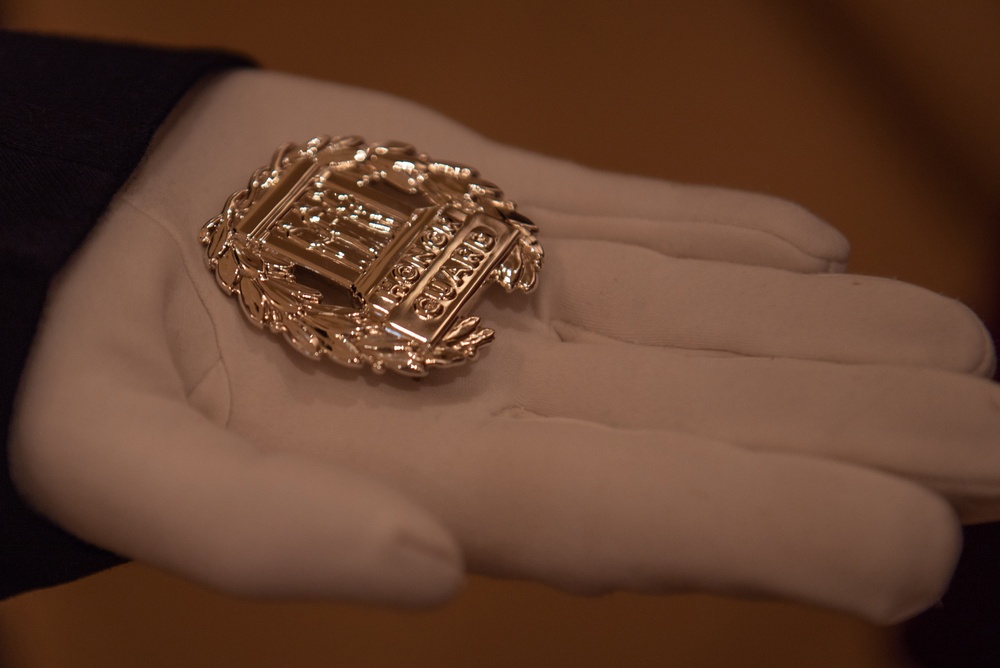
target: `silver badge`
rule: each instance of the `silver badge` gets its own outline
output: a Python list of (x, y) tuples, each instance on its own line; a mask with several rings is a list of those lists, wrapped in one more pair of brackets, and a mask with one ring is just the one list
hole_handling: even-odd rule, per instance
[(434, 161), (404, 143), (369, 145), (358, 137), (319, 137), (303, 145), (287, 144), (278, 149), (270, 166), (257, 170), (247, 187), (231, 195), (222, 213), (202, 227), (201, 240), (207, 247), (207, 260), (224, 292), (236, 297), (248, 320), (282, 335), (295, 349), (313, 359), (326, 358), (353, 368), (369, 364), (377, 374), (387, 369), (409, 376), (423, 376), (431, 366), (448, 366), (474, 358), (480, 346), (493, 340), (493, 330), (481, 326), (479, 317), (465, 315), (485, 285), (496, 282), (508, 291), (533, 289), (543, 256), (534, 227), (497, 188), (468, 167)]

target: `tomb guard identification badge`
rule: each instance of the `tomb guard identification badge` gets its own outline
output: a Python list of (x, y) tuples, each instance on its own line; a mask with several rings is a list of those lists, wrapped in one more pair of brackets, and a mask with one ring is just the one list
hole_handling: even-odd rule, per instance
[(312, 359), (326, 358), (350, 367), (369, 365), (377, 374), (389, 370), (408, 376), (424, 376), (430, 367), (454, 365), (475, 358), (478, 348), (492, 340), (495, 333), (466, 312), (487, 285), (497, 282), (508, 291), (529, 291), (535, 286), (544, 253), (535, 236), (538, 229), (494, 186), (468, 167), (435, 161), (405, 143), (392, 142), (371, 146), (358, 137), (318, 137), (303, 145), (287, 144), (278, 149), (270, 165), (254, 172), (247, 187), (230, 196), (221, 214), (202, 226), (200, 240), (206, 247), (208, 264), (224, 292), (235, 297), (248, 320), (281, 335), (297, 350)]

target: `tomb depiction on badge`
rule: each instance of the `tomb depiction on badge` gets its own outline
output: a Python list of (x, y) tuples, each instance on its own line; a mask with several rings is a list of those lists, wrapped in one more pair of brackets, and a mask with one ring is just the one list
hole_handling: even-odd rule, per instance
[(222, 213), (201, 228), (201, 241), (207, 248), (207, 260), (224, 292), (236, 298), (248, 320), (280, 334), (298, 351), (314, 359), (325, 357), (352, 368), (369, 364), (377, 374), (387, 369), (409, 376), (423, 376), (431, 366), (447, 366), (475, 358), (478, 347), (493, 340), (493, 331), (465, 313), (486, 286), (497, 282), (508, 291), (533, 289), (543, 256), (534, 225), (517, 211), (497, 187), (466, 167), (434, 161), (405, 143), (367, 144), (358, 137), (317, 138), (303, 145), (287, 144), (278, 149), (270, 165), (254, 173), (248, 186), (230, 196)]

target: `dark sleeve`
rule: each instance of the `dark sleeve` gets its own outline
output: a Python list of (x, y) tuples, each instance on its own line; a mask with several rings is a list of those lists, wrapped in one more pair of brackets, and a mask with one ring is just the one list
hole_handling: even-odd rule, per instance
[(237, 56), (205, 51), (175, 51), (90, 42), (0, 31), (0, 301), (0, 416), (4, 450), (0, 459), (0, 599), (32, 589), (63, 583), (120, 563), (122, 558), (85, 543), (59, 529), (27, 507), (14, 491), (9, 475), (7, 445), (13, 403), (20, 375), (35, 333), (50, 280), (66, 262), (141, 159), (156, 129), (191, 86), (204, 76), (223, 69), (250, 65)]

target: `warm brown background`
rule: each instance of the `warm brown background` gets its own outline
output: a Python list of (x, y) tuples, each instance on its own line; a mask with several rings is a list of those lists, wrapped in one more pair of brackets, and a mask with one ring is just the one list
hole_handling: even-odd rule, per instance
[[(853, 271), (903, 278), (964, 300), (995, 328), (999, 325), (1000, 223), (1000, 5), (993, 0), (942, 2), (903, 0), (689, 0), (670, 2), (463, 3), (394, 0), (339, 2), (309, 0), (259, 1), (0, 0), (0, 25), (175, 45), (222, 46), (249, 53), (266, 66), (395, 92), (430, 105), (496, 139), (600, 166), (674, 179), (765, 191), (802, 202), (846, 232), (854, 246)], [(893, 632), (836, 614), (789, 604), (740, 602), (700, 596), (572, 598), (532, 584), (471, 579), (466, 592), (442, 610), (417, 614), (341, 605), (262, 604), (228, 599), (133, 564), (69, 586), (27, 595), (0, 605), (0, 665), (13, 668), (171, 666), (639, 666), (904, 667)]]

